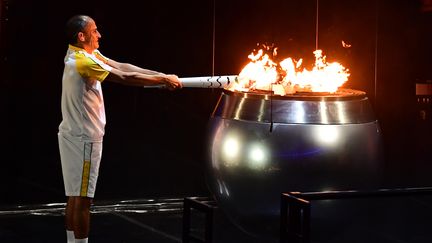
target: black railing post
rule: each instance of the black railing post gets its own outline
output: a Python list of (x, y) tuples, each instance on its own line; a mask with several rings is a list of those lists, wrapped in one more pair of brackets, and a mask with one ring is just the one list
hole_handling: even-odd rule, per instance
[[(208, 204), (209, 203), (199, 201), (198, 199), (186, 197), (184, 198), (183, 221), (183, 234), (182, 238), (184, 243), (190, 243), (191, 241), (195, 242), (212, 243), (213, 241), (213, 225), (214, 211), (216, 207)], [(191, 235), (191, 226), (192, 208), (202, 213), (204, 213), (205, 217), (204, 239), (195, 235)]]
[(293, 242), (297, 242), (308, 243), (310, 240), (310, 222), (311, 224), (310, 215), (310, 202), (306, 200), (297, 197), (290, 194), (283, 193), (281, 197), (280, 221), (280, 243)]
[(206, 223), (205, 230), (205, 242), (208, 243), (212, 243), (213, 241), (213, 214), (214, 212), (213, 207), (210, 207), (206, 214), (206, 220), (205, 218)]
[(304, 205), (302, 212), (302, 228), (301, 233), (302, 231), (302, 238), (303, 238), (302, 242), (305, 243), (309, 243), (310, 241), (311, 223), (311, 205), (309, 201), (308, 203)]
[(191, 212), (190, 201), (186, 198), (184, 198), (183, 209), (183, 217), (182, 236), (182, 242), (185, 243), (189, 243), (190, 241), (190, 232), (191, 216)]
[(283, 193), (281, 195), (281, 200), (280, 219), (280, 243), (284, 243), (288, 242), (287, 227), (288, 221), (287, 216), (288, 218), (288, 203), (287, 194)]

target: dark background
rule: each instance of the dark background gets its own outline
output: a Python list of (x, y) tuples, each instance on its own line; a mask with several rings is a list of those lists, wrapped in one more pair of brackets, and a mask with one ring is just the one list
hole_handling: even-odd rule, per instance
[[(132, 63), (149, 69), (176, 74), (181, 77), (237, 74), (248, 61), (247, 56), (260, 43), (274, 43), (279, 49), (279, 57), (303, 58), (312, 62), (316, 43), (316, 0), (268, 0), (264, 1), (202, 0), (169, 1), (165, 0), (132, 1), (78, 0), (71, 2), (48, 0), (1, 0), (1, 63), (0, 98), (1, 130), (0, 205), (57, 202), (65, 201), (57, 141), (57, 130), (61, 119), (60, 102), (63, 61), (67, 46), (64, 34), (64, 24), (74, 14), (87, 14), (94, 18), (102, 35), (100, 51), (106, 56), (118, 61)], [(409, 0), (400, 1), (380, 0), (352, 1), (320, 0), (319, 4), (318, 47), (324, 51), (328, 61), (338, 61), (351, 70), (350, 80), (343, 86), (367, 92), (382, 127), (385, 152), (383, 187), (431, 186), (432, 140), (430, 109), (426, 120), (419, 119), (419, 107), (415, 91), (415, 82), (426, 82), (432, 79), (431, 53), (432, 12), (426, 10), (431, 1)], [(222, 90), (187, 88), (175, 91), (129, 87), (107, 82), (103, 84), (107, 121), (100, 175), (96, 195), (97, 200), (170, 197), (208, 195), (204, 177), (204, 166), (207, 162), (205, 140), (207, 122)], [(351, 44), (351, 48), (343, 48), (341, 41)]]

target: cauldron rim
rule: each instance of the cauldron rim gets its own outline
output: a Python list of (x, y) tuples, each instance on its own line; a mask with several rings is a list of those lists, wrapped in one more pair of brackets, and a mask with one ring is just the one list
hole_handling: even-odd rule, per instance
[(349, 89), (340, 89), (339, 94), (315, 96), (315, 94), (305, 95), (296, 95), (282, 96), (269, 93), (238, 92), (225, 89), (221, 95), (217, 104), (212, 114), (212, 117), (220, 117), (224, 119), (228, 119), (270, 123), (293, 124), (355, 124), (373, 122), (377, 120), (373, 112), (365, 92)]
[(243, 98), (259, 99), (270, 100), (286, 100), (309, 101), (342, 101), (357, 100), (367, 98), (366, 92), (359, 90), (344, 88), (340, 88), (335, 93), (319, 92), (300, 92), (292, 94), (284, 95), (285, 96), (275, 94), (271, 91), (234, 91), (227, 89), (223, 89), (224, 93), (231, 96), (239, 96)]

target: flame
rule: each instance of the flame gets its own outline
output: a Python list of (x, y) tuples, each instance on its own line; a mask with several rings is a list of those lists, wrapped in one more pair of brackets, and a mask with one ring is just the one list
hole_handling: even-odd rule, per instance
[(274, 62), (261, 48), (256, 54), (252, 53), (247, 57), (251, 60), (240, 72), (238, 82), (232, 84), (228, 89), (239, 91), (246, 91), (257, 90), (272, 91), (277, 95), (284, 95), (299, 92), (326, 92), (333, 93), (348, 80), (349, 75), (348, 70), (338, 62), (326, 63), (326, 56), (323, 57), (322, 50), (317, 50), (313, 52), (315, 56), (315, 63), (311, 70), (302, 67), (303, 59), (295, 60), (291, 58), (287, 58), (278, 63)]

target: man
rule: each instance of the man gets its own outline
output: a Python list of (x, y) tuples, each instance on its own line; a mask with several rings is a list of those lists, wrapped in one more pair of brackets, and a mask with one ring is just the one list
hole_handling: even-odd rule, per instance
[(61, 106), (63, 119), (59, 127), (58, 139), (66, 197), (68, 197), (65, 213), (65, 220), (68, 243), (88, 242), (90, 211), (90, 207), (95, 191), (101, 157), (105, 122), (105, 114), (101, 83), (105, 81), (110, 81), (128, 85), (140, 86), (163, 85), (171, 90), (182, 87), (177, 75), (167, 75), (162, 73), (144, 69), (130, 64), (117, 62), (104, 56), (98, 51), (101, 35), (98, 31), (95, 21), (90, 16), (78, 15), (71, 18), (67, 23), (66, 29), (69, 45), (65, 59), (65, 64), (62, 83), (62, 91)]

